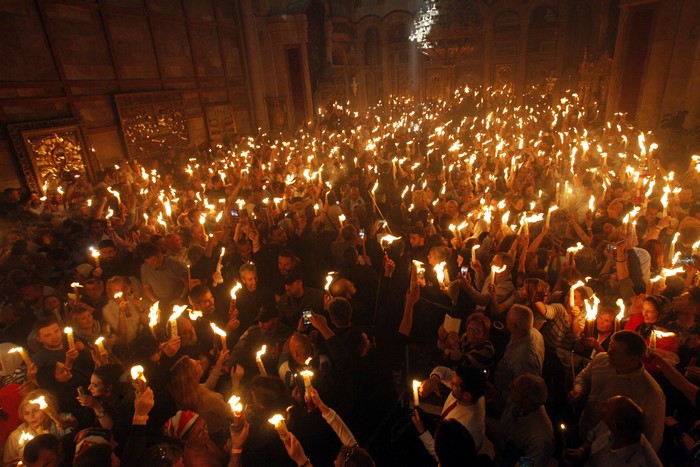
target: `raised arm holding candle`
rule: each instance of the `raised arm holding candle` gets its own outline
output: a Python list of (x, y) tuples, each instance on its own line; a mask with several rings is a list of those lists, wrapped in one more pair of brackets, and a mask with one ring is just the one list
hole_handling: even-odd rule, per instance
[(178, 337), (178, 329), (177, 320), (184, 311), (186, 310), (187, 306), (185, 305), (180, 306), (176, 305), (173, 308), (173, 312), (168, 320), (171, 332), (171, 338)]
[(259, 371), (261, 375), (267, 375), (266, 370), (262, 361), (262, 357), (266, 352), (266, 345), (263, 345), (261, 349), (261, 350), (256, 353), (256, 363), (258, 367)]

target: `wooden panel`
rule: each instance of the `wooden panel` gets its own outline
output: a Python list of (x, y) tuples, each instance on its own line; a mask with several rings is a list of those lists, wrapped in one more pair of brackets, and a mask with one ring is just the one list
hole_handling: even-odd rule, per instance
[(213, 6), (210, 0), (183, 0), (184, 7), (188, 18), (199, 20), (212, 21), (214, 20), (214, 11)]
[(44, 3), (47, 18), (49, 38), (60, 57), (62, 69), (66, 79), (111, 79), (115, 77), (107, 43), (102, 29), (100, 16), (98, 10), (54, 3)]
[(152, 24), (153, 34), (159, 62), (164, 78), (189, 77), (194, 77), (194, 71), (192, 62), (191, 51), (188, 39), (187, 28), (185, 23), (176, 21), (152, 20)]
[[(12, 4), (12, 8), (7, 7), (0, 7), (0, 66), (0, 81), (49, 80), (59, 79), (45, 35), (41, 33), (42, 27), (39, 15), (33, 3), (28, 1), (2, 2)], [(40, 34), (26, 33), (29, 31), (38, 31)]]
[(191, 24), (190, 29), (192, 53), (193, 53), (195, 66), (197, 67), (197, 75), (201, 77), (223, 76), (222, 62), (216, 29), (208, 24)]
[(117, 124), (117, 121), (114, 112), (112, 99), (107, 95), (97, 96), (86, 99), (76, 100), (74, 106), (78, 112), (83, 122), (86, 127), (100, 127)]
[(106, 27), (111, 38), (112, 51), (119, 77), (123, 79), (146, 78), (157, 78), (159, 74), (147, 18), (145, 16), (113, 14), (105, 16)]
[(238, 40), (238, 31), (234, 29), (222, 29), (220, 31), (223, 58), (225, 65), (226, 75), (234, 77), (243, 77), (243, 62), (240, 52), (240, 48)]
[(216, 12), (216, 16), (219, 22), (229, 22), (236, 23), (236, 18), (234, 2), (229, 0), (213, 0)]
[(151, 12), (164, 14), (168, 15), (172, 15), (183, 16), (184, 13), (182, 9), (182, 5), (181, 0), (147, 0), (148, 7)]

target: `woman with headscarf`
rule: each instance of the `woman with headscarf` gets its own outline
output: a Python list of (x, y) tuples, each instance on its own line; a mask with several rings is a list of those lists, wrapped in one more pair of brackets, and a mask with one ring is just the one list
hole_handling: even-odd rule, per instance
[(4, 387), (10, 384), (24, 384), (27, 380), (27, 369), (19, 352), (10, 353), (10, 350), (16, 347), (14, 344), (8, 343), (2, 343), (0, 346), (0, 388)]
[[(644, 321), (636, 327), (635, 332), (639, 333), (645, 340), (650, 349), (673, 365), (679, 362), (678, 354), (679, 346), (675, 332), (676, 332), (670, 300), (663, 296), (659, 295), (650, 295), (645, 298), (642, 307), (642, 313)], [(660, 374), (660, 370), (657, 363), (653, 360), (645, 358), (645, 367), (652, 375), (656, 376)]]

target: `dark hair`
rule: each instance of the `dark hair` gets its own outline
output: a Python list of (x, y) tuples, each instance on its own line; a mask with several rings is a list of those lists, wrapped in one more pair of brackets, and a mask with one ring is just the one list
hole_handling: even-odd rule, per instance
[(101, 465), (106, 466), (111, 465), (112, 453), (112, 447), (108, 444), (95, 444), (85, 448), (74, 458), (73, 467), (92, 467), (96, 465)]
[(210, 291), (209, 287), (205, 284), (196, 284), (191, 290), (188, 295), (189, 299), (193, 302), (199, 302), (204, 294), (209, 291)]
[(57, 362), (48, 362), (37, 369), (36, 377), (39, 387), (48, 389), (53, 391), (56, 386), (55, 373)]
[(39, 456), (42, 450), (47, 450), (52, 451), (58, 454), (59, 440), (53, 434), (41, 434), (28, 441), (24, 448), (22, 460), (24, 465), (26, 465), (39, 461)]
[(36, 320), (33, 325), (32, 329), (34, 334), (38, 334), (39, 330), (46, 327), (50, 326), (54, 324), (58, 325), (57, 319), (53, 316), (45, 316)]
[(288, 405), (286, 395), (286, 388), (284, 382), (278, 378), (266, 375), (259, 375), (254, 378), (250, 384), (250, 391), (255, 394), (257, 402), (263, 407), (268, 410), (277, 411), (284, 411)]
[(363, 349), (365, 345), (365, 341), (363, 335), (363, 330), (355, 327), (346, 332), (343, 338), (343, 342), (348, 352), (351, 362), (355, 361), (361, 357)]
[(455, 370), (457, 375), (461, 380), (460, 386), (463, 392), (467, 392), (471, 395), (472, 399), (476, 400), (483, 396), (484, 396), (486, 388), (486, 375), (483, 370), (464, 365), (460, 365)]
[(101, 380), (106, 387), (111, 386), (112, 394), (116, 390), (119, 383), (119, 380), (123, 372), (121, 365), (114, 363), (109, 363), (95, 368), (93, 374)]
[(352, 319), (352, 307), (349, 301), (343, 297), (335, 297), (330, 302), (328, 311), (331, 318), (334, 323), (339, 326), (349, 326)]
[(643, 337), (638, 333), (628, 330), (622, 330), (612, 335), (612, 341), (618, 342), (624, 344), (628, 354), (642, 358), (647, 351), (647, 347)]
[(147, 259), (155, 256), (160, 253), (160, 248), (153, 243), (146, 243), (141, 245), (140, 254), (142, 259)]
[(441, 467), (460, 467), (474, 464), (476, 456), (476, 448), (474, 440), (468, 429), (455, 419), (449, 419), (441, 422), (437, 428), (435, 436), (435, 452), (438, 458)]

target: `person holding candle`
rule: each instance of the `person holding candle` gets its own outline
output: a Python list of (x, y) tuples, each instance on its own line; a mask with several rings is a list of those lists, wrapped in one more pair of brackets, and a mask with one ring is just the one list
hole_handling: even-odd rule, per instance
[(179, 410), (175, 415), (166, 422), (163, 428), (166, 436), (184, 443), (183, 459), (186, 465), (204, 465), (219, 466), (223, 465), (226, 459), (226, 455), (224, 451), (218, 447), (210, 437), (207, 424), (203, 417), (192, 411), (186, 410)]
[(81, 303), (72, 308), (68, 315), (68, 323), (73, 329), (75, 337), (86, 343), (92, 343), (100, 336), (101, 328), (100, 322), (94, 318), (92, 309), (88, 305)]
[(496, 461), (498, 465), (515, 465), (520, 457), (524, 456), (534, 459), (536, 467), (546, 467), (552, 456), (555, 444), (553, 426), (544, 405), (547, 401), (548, 391), (546, 383), (541, 377), (531, 374), (524, 374), (515, 379), (510, 387), (510, 397), (498, 423), (494, 428), (494, 432), (489, 432), (489, 438), (493, 440), (496, 452)]
[(615, 329), (615, 323), (616, 317), (619, 311), (618, 307), (607, 305), (601, 305), (597, 313), (594, 336), (590, 336), (584, 337), (576, 348), (577, 351), (585, 351), (583, 354), (592, 359), (598, 353), (603, 352), (607, 352), (611, 338)]
[(235, 335), (239, 336), (248, 329), (251, 325), (255, 324), (254, 320), (258, 312), (262, 306), (272, 307), (276, 306), (274, 294), (272, 290), (267, 284), (260, 282), (256, 265), (249, 262), (244, 264), (239, 268), (239, 272), (242, 288), (237, 291), (235, 303), (231, 302), (235, 307), (238, 312), (238, 318), (240, 322), (240, 326)]
[(438, 349), (442, 350), (446, 358), (453, 367), (458, 364), (464, 364), (468, 366), (484, 370), (489, 369), (495, 361), (495, 349), (489, 339), (489, 334), (491, 327), (491, 320), (482, 313), (473, 313), (467, 317), (465, 333), (460, 337), (456, 332), (447, 332), (442, 324), (438, 330)]
[(538, 375), (542, 373), (545, 350), (543, 337), (533, 326), (534, 317), (531, 309), (521, 305), (515, 305), (507, 312), (506, 326), (511, 335), (504, 354), (494, 370), (494, 383), (496, 388), (503, 397), (502, 402), (507, 396), (508, 388), (517, 376), (528, 373)]
[(113, 429), (117, 423), (121, 429), (126, 411), (123, 403), (124, 394), (126, 390), (124, 385), (120, 383), (120, 378), (123, 372), (122, 367), (116, 363), (110, 363), (97, 367), (91, 376), (89, 386), (87, 387), (88, 393), (78, 395), (77, 399), (81, 406), (94, 410), (94, 414), (93, 423), (107, 429)]
[(187, 281), (187, 269), (179, 262), (174, 259), (165, 257), (157, 246), (151, 243), (146, 243), (140, 252), (145, 261), (141, 266), (141, 278), (144, 294), (151, 302), (160, 301), (162, 307), (175, 300), (184, 297), (189, 288)]
[(91, 374), (94, 368), (94, 363), (88, 348), (80, 341), (76, 341), (74, 349), (69, 349), (68, 344), (62, 329), (53, 317), (44, 317), (37, 320), (34, 324), (33, 328), (37, 340), (41, 345), (40, 349), (33, 354), (32, 359), (38, 368), (50, 362), (62, 362), (67, 366), (71, 368), (71, 371), (77, 382), (82, 385), (87, 385)]
[(663, 465), (657, 456), (655, 451), (644, 433), (644, 428), (649, 415), (645, 413), (643, 409), (630, 398), (623, 396), (615, 396), (605, 400), (603, 408), (603, 418), (599, 424), (586, 434), (586, 440), (581, 447), (564, 450), (564, 460), (571, 463), (579, 463), (586, 460), (586, 466), (595, 467), (604, 467), (616, 465), (659, 467)]
[(134, 295), (131, 282), (127, 278), (120, 276), (114, 276), (106, 282), (107, 295), (111, 298), (103, 310), (103, 315), (105, 323), (111, 328), (113, 335), (119, 339), (120, 351), (123, 352), (132, 344), (144, 326), (148, 326), (148, 313), (141, 299)]
[(200, 384), (204, 371), (199, 361), (194, 360), (186, 356), (180, 357), (171, 367), (169, 382), (169, 389), (179, 410), (191, 410), (202, 416), (217, 440), (227, 430), (232, 418), (228, 405), (221, 394), (215, 391), (216, 386), (223, 373), (223, 367), (229, 356), (228, 351), (222, 351), (204, 383)]
[(583, 402), (584, 406), (579, 423), (579, 433), (585, 433), (594, 428), (603, 418), (602, 410), (604, 401), (613, 396), (620, 395), (628, 397), (644, 409), (646, 416), (643, 432), (656, 451), (661, 446), (663, 435), (666, 398), (660, 386), (646, 370), (642, 360), (647, 352), (647, 346), (643, 338), (635, 332), (624, 330), (613, 334), (607, 353), (599, 353), (593, 359), (576, 377), (573, 390), (569, 394), (569, 401), (576, 405)]
[(270, 374), (277, 368), (279, 358), (287, 340), (293, 333), (292, 329), (280, 322), (276, 309), (262, 306), (254, 320), (258, 323), (249, 327), (241, 337), (231, 353), (231, 365), (235, 370), (234, 389), (238, 387), (240, 380), (246, 375), (258, 375), (259, 371), (255, 358), (258, 351), (265, 345), (267, 350), (261, 358), (264, 366)]
[[(477, 451), (481, 448), (485, 435), (485, 405), (486, 375), (482, 370), (459, 365), (455, 371), (440, 366), (433, 369), (429, 378), (421, 384), (419, 392), (421, 397), (427, 397), (434, 393), (439, 393), (443, 385), (449, 387), (450, 391), (441, 411), (440, 420), (455, 419), (468, 429), (474, 439)], [(434, 438), (425, 428), (418, 411), (414, 409), (411, 420), (418, 433), (419, 437), (427, 450), (436, 460)]]
[[(649, 295), (645, 299), (642, 305), (642, 315), (645, 321), (636, 327), (635, 331), (642, 336), (650, 347), (656, 350), (658, 354), (663, 356), (676, 364), (679, 362), (678, 355), (679, 345), (675, 333), (676, 329), (672, 313), (671, 301), (665, 297), (660, 295)], [(653, 375), (659, 374), (660, 370), (655, 362), (645, 358), (645, 368)], [(652, 336), (653, 332), (657, 336)]]
[[(9, 343), (0, 343), (0, 388), (13, 384), (22, 384), (26, 382), (28, 370), (26, 363), (19, 351), (11, 352), (9, 351), (17, 347), (13, 344)], [(22, 350), (26, 355), (26, 350)]]
[(39, 403), (31, 403), (30, 401), (35, 400), (42, 396), (50, 408), (57, 412), (58, 404), (56, 399), (50, 392), (37, 390), (31, 392), (23, 397), (19, 407), (19, 415), (23, 423), (12, 432), (5, 443), (3, 458), (3, 465), (15, 465), (22, 457), (24, 445), (20, 440), (23, 433), (27, 433), (34, 436), (44, 433), (51, 433), (59, 438), (73, 431), (74, 427), (74, 421), (69, 414), (62, 413), (58, 415), (61, 420), (66, 422), (64, 426), (57, 426), (55, 421), (51, 419), (47, 413), (40, 409)]

